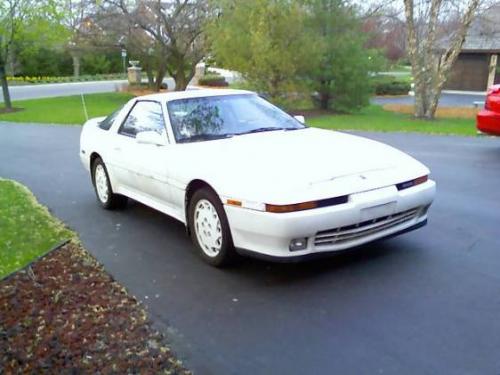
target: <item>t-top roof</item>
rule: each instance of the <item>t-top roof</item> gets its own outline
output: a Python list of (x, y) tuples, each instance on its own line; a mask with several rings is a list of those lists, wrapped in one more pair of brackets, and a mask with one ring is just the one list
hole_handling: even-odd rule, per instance
[(219, 96), (226, 95), (249, 94), (254, 94), (253, 92), (244, 90), (226, 89), (192, 89), (190, 90), (182, 91), (178, 91), (159, 93), (151, 94), (138, 97), (138, 99), (147, 99), (159, 101), (166, 101), (166, 102), (179, 99), (196, 98), (202, 97)]

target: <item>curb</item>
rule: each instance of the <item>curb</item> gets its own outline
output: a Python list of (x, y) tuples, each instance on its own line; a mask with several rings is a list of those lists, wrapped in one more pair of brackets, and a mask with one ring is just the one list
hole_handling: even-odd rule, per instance
[(71, 241), (71, 239), (66, 239), (57, 244), (48, 250), (48, 251), (34, 259), (24, 266), (8, 274), (2, 278), (0, 279), (0, 283), (6, 280), (11, 277), (18, 272), (26, 269), (30, 267), (35, 263), (42, 259), (54, 251), (57, 250), (65, 245)]

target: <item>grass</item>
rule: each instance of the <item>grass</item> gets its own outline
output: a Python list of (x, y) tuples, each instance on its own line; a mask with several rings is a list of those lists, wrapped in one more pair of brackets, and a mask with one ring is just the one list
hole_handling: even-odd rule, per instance
[(384, 110), (381, 106), (376, 105), (372, 105), (355, 114), (337, 115), (324, 115), (307, 119), (308, 125), (325, 129), (346, 130), (354, 130), (388, 132), (412, 132), (434, 134), (462, 135), (469, 136), (476, 135), (475, 123), (472, 119), (456, 118), (441, 118), (431, 121), (413, 119), (409, 114), (396, 113)]
[[(0, 113), (0, 121), (25, 122), (61, 124), (82, 124), (85, 120), (81, 96), (78, 95), (74, 96), (36, 99), (18, 101), (14, 101), (13, 106), (17, 108), (23, 108), (23, 110), (9, 113)], [(84, 95), (89, 118), (107, 115), (131, 99), (133, 95), (126, 93), (101, 93)]]
[[(319, 115), (313, 111), (307, 121), (309, 125), (327, 129), (379, 131), (384, 132), (414, 132), (436, 134), (465, 135), (476, 135), (474, 118), (476, 109), (452, 109), (440, 108), (437, 113), (438, 119), (434, 121), (416, 120), (411, 117), (412, 106), (392, 105), (383, 106), (371, 105), (357, 113), (341, 115), (337, 114), (323, 114)], [(59, 124), (82, 124), (85, 120), (80, 96), (37, 99), (14, 102), (14, 106), (24, 108), (24, 110), (10, 113), (0, 113), (0, 120), (19, 122), (52, 123)], [(110, 113), (133, 97), (132, 93), (105, 93), (101, 94), (89, 94), (85, 96), (89, 117), (103, 116)], [(310, 100), (303, 103), (294, 102), (295, 112), (308, 111), (311, 105)]]
[(51, 216), (47, 209), (39, 204), (31, 192), (21, 184), (10, 180), (0, 179), (0, 279), (13, 272), (23, 267), (35, 259), (43, 255), (53, 247), (65, 240), (75, 238), (75, 234), (64, 226), (60, 221)]

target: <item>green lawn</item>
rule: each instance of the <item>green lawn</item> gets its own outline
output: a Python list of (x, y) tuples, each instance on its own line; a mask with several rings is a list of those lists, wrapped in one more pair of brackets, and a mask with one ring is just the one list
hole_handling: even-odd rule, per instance
[(329, 115), (307, 118), (306, 119), (307, 124), (311, 126), (328, 129), (377, 131), (382, 132), (414, 132), (436, 134), (467, 135), (471, 136), (476, 135), (476, 130), (474, 120), (470, 119), (466, 119), (444, 118), (433, 121), (417, 120), (408, 115), (396, 113), (384, 110), (381, 106), (371, 105), (358, 113), (342, 115)]
[(56, 245), (67, 239), (75, 238), (74, 233), (68, 229), (59, 221), (50, 215), (47, 209), (39, 204), (29, 190), (17, 182), (9, 180), (0, 179), (0, 279), (26, 265), (38, 257), (44, 254)]
[[(476, 135), (474, 120), (470, 119), (450, 118), (444, 118), (433, 121), (414, 120), (411, 116), (387, 111), (377, 105), (371, 105), (357, 113), (341, 115), (333, 114), (307, 118), (307, 123), (312, 126), (328, 129), (359, 130), (389, 132), (393, 131), (404, 132), (415, 132), (437, 134), (470, 135)], [(25, 108), (23, 111), (5, 114), (0, 114), (0, 120), (22, 122), (30, 122), (64, 124), (82, 124), (85, 120), (80, 96), (49, 98), (20, 101), (13, 103), (17, 107)], [(93, 117), (107, 115), (132, 98), (132, 94), (122, 93), (104, 93), (102, 94), (90, 94), (85, 96), (89, 117)]]
[[(0, 113), (0, 121), (28, 122), (62, 124), (77, 124), (81, 125), (85, 120), (81, 96), (75, 96), (37, 99), (18, 101), (13, 102), (13, 107), (24, 108), (20, 111), (11, 113)], [(126, 93), (102, 93), (98, 94), (89, 94), (84, 96), (87, 107), (89, 118), (94, 117), (107, 115), (131, 99), (133, 95)]]

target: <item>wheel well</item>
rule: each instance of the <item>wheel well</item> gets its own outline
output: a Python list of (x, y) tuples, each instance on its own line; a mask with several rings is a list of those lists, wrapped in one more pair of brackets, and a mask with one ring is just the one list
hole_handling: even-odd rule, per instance
[(185, 206), (186, 226), (186, 230), (187, 230), (189, 234), (189, 204), (191, 200), (192, 197), (196, 191), (203, 188), (207, 188), (215, 192), (216, 193), (214, 188), (204, 181), (199, 179), (195, 179), (188, 184), (186, 188), (185, 197), (185, 203), (184, 201)]
[(91, 170), (94, 162), (97, 158), (101, 158), (102, 159), (98, 153), (97, 152), (93, 152), (90, 157), (90, 166)]

